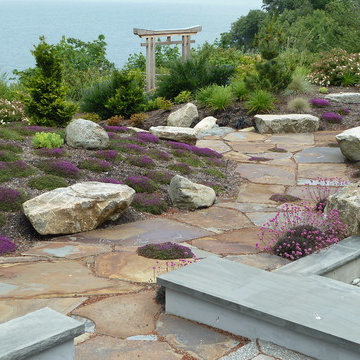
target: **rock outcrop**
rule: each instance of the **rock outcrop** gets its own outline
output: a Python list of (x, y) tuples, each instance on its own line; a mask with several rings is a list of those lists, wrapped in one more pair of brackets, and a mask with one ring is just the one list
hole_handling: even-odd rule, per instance
[(191, 103), (187, 103), (187, 104), (183, 106), (177, 110), (171, 113), (168, 117), (167, 124), (168, 126), (183, 127), (190, 127), (193, 121), (195, 121), (199, 117), (197, 108), (195, 105)]
[(42, 235), (54, 234), (70, 234), (94, 229), (106, 220), (116, 220), (128, 207), (131, 203), (136, 192), (127, 185), (112, 184), (89, 181), (75, 184), (65, 188), (60, 188), (47, 192), (27, 201), (23, 205), (23, 209), (25, 214), (30, 221), (37, 232)]
[(216, 126), (217, 119), (214, 117), (210, 116), (201, 120), (194, 128), (194, 129), (196, 132), (198, 134), (202, 132), (210, 130)]
[(344, 131), (335, 137), (340, 147), (341, 151), (346, 158), (351, 161), (360, 161), (360, 127), (356, 127)]
[(159, 138), (181, 142), (192, 144), (195, 144), (197, 139), (196, 132), (193, 128), (178, 127), (170, 126), (159, 126), (155, 127), (152, 127), (149, 129), (150, 133), (159, 137)]
[(325, 96), (325, 99), (329, 101), (340, 103), (349, 104), (360, 104), (360, 93), (335, 93), (333, 94), (329, 94)]

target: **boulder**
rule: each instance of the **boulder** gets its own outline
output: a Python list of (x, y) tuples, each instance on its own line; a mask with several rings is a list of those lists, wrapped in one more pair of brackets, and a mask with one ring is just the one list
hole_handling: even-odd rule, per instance
[(174, 206), (183, 209), (188, 209), (193, 210), (199, 208), (209, 207), (213, 205), (216, 199), (216, 195), (214, 190), (210, 187), (192, 182), (186, 178), (179, 175), (175, 175), (171, 180), (168, 192)]
[(23, 205), (23, 209), (25, 214), (37, 232), (42, 235), (54, 234), (70, 234), (94, 229), (106, 220), (116, 220), (127, 208), (131, 203), (136, 192), (127, 185), (123, 185), (95, 182), (81, 182), (65, 188), (60, 188), (47, 192), (27, 201)]
[(183, 106), (177, 110), (171, 113), (168, 117), (167, 124), (168, 126), (183, 127), (190, 127), (193, 121), (195, 121), (199, 117), (197, 108), (195, 105), (191, 103), (187, 103), (187, 104)]
[(195, 144), (197, 139), (196, 132), (193, 128), (178, 127), (168, 126), (158, 126), (156, 127), (152, 127), (149, 129), (150, 133), (154, 134), (160, 138), (165, 139), (177, 141), (191, 144)]
[(327, 204), (325, 208), (325, 214), (329, 211), (334, 209), (338, 210), (340, 218), (344, 223), (348, 225), (349, 235), (355, 235), (360, 233), (360, 182), (358, 183), (354, 183), (344, 187), (339, 191), (328, 198)]
[(319, 127), (319, 118), (311, 115), (303, 114), (288, 114), (286, 115), (255, 115), (255, 121), (256, 127), (259, 133), (264, 134), (289, 133), (308, 133), (317, 131)]
[(83, 119), (77, 119), (69, 123), (65, 130), (66, 134), (66, 143), (70, 146), (75, 148), (96, 149), (103, 149), (108, 147), (109, 143), (109, 137), (106, 131), (99, 125), (91, 121)]
[(360, 127), (356, 127), (344, 131), (341, 133), (335, 136), (336, 139), (344, 156), (351, 161), (360, 161)]
[(325, 96), (325, 99), (329, 101), (340, 103), (349, 104), (360, 104), (360, 93), (335, 93), (333, 94), (329, 94)]
[(194, 128), (194, 129), (196, 132), (198, 134), (205, 131), (210, 130), (216, 126), (217, 119), (214, 117), (210, 116), (201, 120)]

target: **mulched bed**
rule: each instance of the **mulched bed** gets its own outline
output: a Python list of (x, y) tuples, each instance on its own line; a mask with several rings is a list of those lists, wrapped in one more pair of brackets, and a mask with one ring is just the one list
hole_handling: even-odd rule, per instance
[[(194, 182), (216, 185), (221, 188), (218, 196), (227, 198), (235, 196), (240, 180), (234, 171), (236, 164), (230, 161), (223, 160), (225, 167), (212, 166), (205, 162), (209, 158), (202, 156), (198, 156), (186, 151), (183, 159), (173, 155), (174, 150), (167, 142), (162, 140), (158, 143), (138, 143), (141, 147), (148, 151), (155, 149), (170, 153), (170, 161), (165, 161), (152, 158), (155, 164), (154, 170), (161, 170), (169, 172), (174, 175), (179, 172), (173, 170), (169, 170), (168, 166), (173, 163), (185, 161), (187, 157), (193, 157), (204, 163), (203, 167), (189, 166), (192, 172), (185, 176)], [(78, 166), (84, 159), (95, 158), (96, 150), (74, 149), (64, 144), (65, 155), (59, 159), (43, 157), (38, 155), (32, 145), (32, 136), (24, 136), (23, 140), (19, 141), (0, 139), (0, 144), (6, 143), (15, 145), (23, 149), (23, 153), (18, 154), (25, 163), (35, 168), (35, 174), (24, 177), (14, 177), (8, 181), (0, 183), (0, 188), (8, 188), (22, 190), (28, 199), (32, 198), (49, 190), (39, 190), (29, 187), (28, 183), (31, 179), (45, 173), (37, 167), (39, 162), (47, 160), (65, 160)], [(14, 241), (18, 247), (18, 251), (10, 255), (17, 255), (30, 247), (34, 241), (52, 239), (55, 236), (41, 236), (35, 231), (30, 223), (20, 210), (16, 212), (5, 212), (0, 210), (0, 214), (5, 214), (7, 220), (5, 225), (1, 227), (0, 235), (8, 237)], [(132, 165), (127, 160), (131, 155), (123, 152), (120, 148), (116, 147), (116, 152), (124, 157), (120, 160), (109, 161), (112, 167), (107, 172), (97, 172), (84, 169), (80, 169), (80, 176), (75, 179), (69, 177), (65, 179), (69, 185), (83, 181), (108, 178), (112, 178), (124, 182), (130, 176), (145, 176), (148, 169)], [(131, 222), (153, 216), (130, 207), (118, 220), (102, 224), (100, 228)], [(128, 137), (136, 137), (134, 132), (128, 131), (124, 133), (115, 132), (111, 139), (111, 145)], [(167, 185), (157, 183), (159, 193), (170, 206), (170, 202), (167, 193)], [(220, 170), (226, 177), (220, 177), (205, 173), (203, 169), (212, 167)], [(26, 127), (26, 125), (14, 124), (7, 128), (20, 129)], [(178, 211), (169, 207), (169, 212)], [(48, 129), (55, 131), (60, 129)]]

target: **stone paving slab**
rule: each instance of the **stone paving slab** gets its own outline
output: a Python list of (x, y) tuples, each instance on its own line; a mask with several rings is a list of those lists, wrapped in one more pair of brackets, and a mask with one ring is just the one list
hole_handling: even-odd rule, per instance
[(17, 300), (13, 299), (9, 300), (0, 300), (0, 323), (6, 322), (12, 319), (23, 316), (29, 313), (43, 308), (48, 307), (65, 315), (69, 313), (85, 301), (88, 298), (82, 297), (78, 297), (74, 298), (61, 298), (39, 299)]
[(219, 207), (234, 209), (247, 213), (250, 212), (273, 212), (278, 209), (277, 208), (278, 206), (274, 204), (249, 203), (233, 202), (222, 202), (214, 205), (214, 206)]
[(100, 294), (119, 293), (127, 293), (141, 290), (140, 286), (126, 282), (98, 278), (94, 276), (88, 268), (74, 261), (66, 260), (68, 261), (50, 262), (43, 262), (19, 264), (9, 267), (0, 266), (0, 298), (58, 297), (61, 296)]
[(14, 257), (10, 256), (3, 256), (5, 257), (0, 257), (0, 264), (7, 264), (24, 263), (42, 261), (48, 261), (48, 259), (42, 257), (30, 256), (18, 256)]
[(344, 163), (345, 159), (341, 152), (339, 148), (329, 147), (313, 147), (311, 148), (305, 149), (299, 152), (294, 156), (295, 160), (299, 163)]
[(251, 360), (256, 356), (259, 354), (259, 350), (255, 341), (251, 341), (251, 342), (241, 347), (237, 350), (225, 356), (220, 358), (219, 360)]
[(315, 144), (318, 146), (325, 146), (329, 144), (330, 143), (336, 143), (336, 141), (335, 136), (341, 132), (342, 131), (320, 131), (315, 133), (314, 132), (314, 136)]
[[(269, 150), (270, 149), (274, 147), (274, 144), (269, 144), (252, 142), (248, 143), (249, 142), (232, 142), (227, 144), (235, 151), (241, 153), (251, 153), (268, 152)], [(228, 155), (228, 153), (227, 152), (225, 155), (224, 153), (225, 159)]]
[(216, 233), (220, 233), (224, 231), (239, 229), (251, 226), (251, 223), (245, 215), (238, 211), (230, 209), (217, 207), (212, 207), (210, 208), (193, 212), (182, 213), (181, 216), (177, 215), (172, 215), (180, 220), (178, 221), (184, 222), (190, 224), (194, 224), (205, 229)]
[(254, 254), (259, 252), (260, 250), (255, 248), (255, 246), (258, 241), (258, 235), (259, 229), (255, 227), (245, 228), (221, 234), (194, 240), (193, 239), (192, 244), (200, 248), (213, 253), (221, 255), (230, 254)]
[[(233, 160), (240, 163), (271, 165), (289, 166), (290, 167), (295, 165), (292, 159), (292, 154), (290, 153), (262, 152), (264, 153), (246, 153), (246, 154), (235, 151), (230, 151), (229, 153), (225, 154), (227, 159)], [(262, 160), (258, 161), (250, 160), (252, 158), (263, 158), (268, 160)]]
[[(348, 170), (346, 164), (339, 164), (334, 163), (330, 164), (298, 164), (298, 179), (306, 179), (327, 178), (331, 178), (336, 177), (344, 179), (348, 179)], [(298, 181), (298, 185), (302, 185), (304, 183)]]
[(256, 203), (269, 204), (278, 205), (275, 201), (270, 200), (270, 197), (275, 194), (281, 194), (285, 193), (285, 186), (281, 185), (272, 184), (272, 185), (265, 184), (261, 184), (245, 183), (240, 186), (237, 201), (241, 203)]
[(97, 255), (102, 253), (112, 251), (110, 246), (101, 245), (85, 244), (73, 242), (56, 242), (52, 241), (50, 242), (46, 241), (38, 243), (33, 247), (29, 250), (23, 253), (25, 255), (33, 255), (53, 257), (57, 258), (76, 259), (84, 257)]
[(196, 144), (196, 146), (203, 148), (210, 148), (213, 150), (218, 152), (219, 153), (225, 153), (231, 150), (231, 148), (224, 142), (220, 140), (198, 140)]
[(246, 213), (246, 216), (251, 220), (254, 225), (258, 226), (262, 226), (266, 223), (271, 219), (274, 218), (277, 213), (278, 212), (256, 212), (252, 213)]
[(269, 165), (261, 164), (250, 164), (244, 163), (238, 165), (235, 170), (240, 176), (252, 182), (264, 184), (294, 185), (295, 185), (295, 167), (286, 167)]
[[(262, 352), (271, 356), (273, 356), (282, 360), (315, 360), (312, 358), (304, 355), (287, 349), (279, 346), (270, 342), (262, 340), (258, 340), (259, 347)], [(346, 359), (341, 359), (344, 360)]]
[[(265, 143), (271, 144), (286, 145), (314, 145), (314, 134), (310, 133), (303, 133), (301, 134), (279, 134), (270, 136), (266, 141), (265, 139)], [(279, 146), (277, 147), (281, 147), (283, 146)]]
[(161, 305), (156, 304), (154, 300), (155, 295), (155, 291), (146, 291), (135, 294), (131, 294), (118, 296), (113, 296), (79, 308), (73, 311), (74, 315), (82, 316), (92, 320), (95, 324), (97, 333), (99, 334), (122, 338), (124, 339), (131, 336), (152, 334), (155, 329), (155, 318), (161, 309)]
[(238, 255), (230, 255), (225, 257), (225, 259), (261, 269), (263, 270), (272, 271), (277, 269), (289, 263), (290, 261), (286, 259), (282, 258), (278, 256), (266, 253), (258, 253), (260, 254)]
[(164, 337), (167, 342), (176, 348), (180, 349), (195, 357), (197, 359), (208, 360), (217, 359), (238, 345), (239, 341), (234, 337), (217, 332), (207, 327), (170, 315), (162, 314), (157, 322), (157, 326), (156, 330), (159, 335)]
[(162, 218), (154, 218), (135, 222), (116, 226), (109, 228), (96, 230), (64, 237), (57, 238), (57, 241), (63, 240), (64, 241), (68, 240), (88, 243), (103, 244), (108, 245), (112, 244), (120, 246), (140, 246), (152, 243), (160, 243), (169, 241), (176, 242), (181, 242), (200, 237), (211, 235), (212, 232), (193, 226), (175, 221), (170, 219)]
[(269, 136), (270, 135), (265, 135), (254, 132), (242, 132), (238, 131), (240, 132), (235, 132), (228, 134), (227, 135), (223, 137), (223, 140), (230, 142), (246, 141), (247, 142), (258, 142), (266, 140)]
[(163, 342), (124, 340), (122, 340), (108, 336), (97, 336), (75, 347), (75, 360), (157, 360), (180, 360), (184, 357), (180, 354), (176, 354), (173, 350), (167, 343)]

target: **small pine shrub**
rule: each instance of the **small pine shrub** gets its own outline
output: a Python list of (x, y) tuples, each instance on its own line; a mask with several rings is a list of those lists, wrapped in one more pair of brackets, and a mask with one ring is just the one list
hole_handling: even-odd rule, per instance
[(145, 176), (129, 176), (125, 181), (126, 184), (131, 187), (138, 193), (151, 193), (155, 192), (158, 188), (154, 181), (149, 178)]
[(55, 160), (53, 161), (45, 161), (38, 163), (37, 167), (43, 171), (47, 174), (61, 176), (67, 178), (65, 177), (77, 178), (79, 175), (79, 170), (76, 165), (70, 162), (62, 160)]
[(148, 193), (139, 193), (135, 194), (134, 199), (131, 205), (138, 211), (147, 212), (152, 214), (159, 215), (168, 210), (168, 206), (165, 200), (160, 197), (162, 196), (157, 193), (150, 194)]
[(0, 138), (3, 139), (9, 140), (20, 141), (24, 139), (16, 130), (8, 128), (1, 128), (0, 126)]
[(249, 93), (249, 92), (244, 81), (242, 80), (236, 80), (231, 83), (231, 87), (233, 96), (238, 100), (242, 101), (246, 99), (248, 97)]
[(153, 100), (149, 100), (145, 107), (146, 110), (149, 111), (160, 109), (165, 110), (171, 110), (174, 104), (169, 100), (168, 100), (163, 97), (158, 97)]
[(4, 236), (0, 235), (0, 256), (16, 251), (17, 247), (10, 239)]
[(146, 175), (147, 177), (158, 183), (163, 184), (170, 184), (170, 182), (173, 176), (173, 174), (169, 172), (165, 171), (153, 170), (151, 170), (146, 173)]
[(294, 112), (306, 113), (310, 111), (311, 109), (309, 104), (307, 100), (303, 98), (299, 97), (298, 97), (289, 101), (287, 105), (288, 110)]
[(4, 187), (0, 187), (0, 210), (5, 211), (16, 211), (21, 209), (21, 205), (25, 200), (25, 194), (20, 191), (13, 189)]
[(0, 150), (10, 151), (18, 154), (23, 153), (23, 149), (20, 146), (11, 144), (12, 143), (0, 142)]
[(183, 175), (187, 175), (191, 173), (192, 171), (189, 165), (188, 165), (184, 163), (173, 163), (175, 164), (170, 164), (168, 167), (168, 169), (176, 171), (182, 174)]
[(144, 122), (148, 117), (148, 115), (144, 113), (139, 113), (135, 114), (132, 114), (130, 118), (130, 125), (134, 127), (142, 127)]
[(10, 151), (0, 150), (0, 161), (6, 161), (11, 162), (20, 160), (20, 157), (14, 153)]
[(185, 246), (174, 243), (168, 242), (157, 244), (148, 244), (137, 249), (137, 253), (141, 256), (154, 259), (165, 260), (178, 259), (193, 258), (196, 256), (192, 253), (191, 249)]
[(186, 103), (190, 102), (192, 100), (191, 93), (190, 91), (181, 91), (174, 99), (175, 104), (179, 104)]
[(222, 172), (219, 170), (215, 168), (206, 168), (208, 169), (204, 169), (204, 172), (210, 175), (215, 176), (219, 178), (226, 178), (226, 175)]
[(32, 141), (34, 147), (37, 148), (49, 148), (47, 149), (57, 148), (61, 147), (64, 143), (64, 142), (63, 138), (59, 135), (55, 133), (45, 132), (41, 132), (39, 133), (35, 133), (35, 134)]
[(110, 170), (111, 168), (111, 164), (107, 161), (102, 159), (94, 158), (90, 158), (80, 162), (79, 167), (82, 169), (86, 169), (91, 171), (100, 172), (105, 172)]
[(35, 189), (42, 190), (51, 190), (62, 187), (66, 187), (69, 185), (68, 184), (65, 179), (62, 178), (57, 176), (51, 175), (42, 175), (44, 176), (39, 176), (32, 178), (28, 181), (28, 186)]
[(258, 90), (256, 91), (250, 95), (245, 105), (248, 111), (248, 113), (269, 113), (270, 111), (274, 109), (275, 98), (272, 96), (270, 92), (263, 90)]
[(150, 157), (146, 156), (142, 156), (136, 157), (137, 156), (133, 156), (128, 158), (129, 163), (135, 166), (141, 167), (144, 168), (151, 168), (155, 167), (155, 163), (154, 162)]
[(109, 126), (120, 126), (124, 121), (124, 117), (122, 116), (118, 116), (117, 115), (110, 117), (106, 122), (106, 124)]

